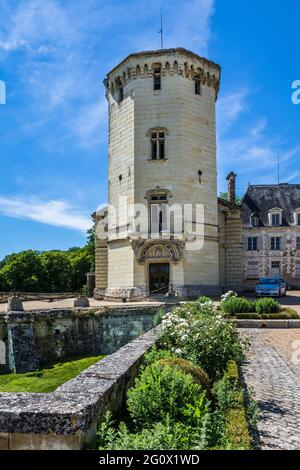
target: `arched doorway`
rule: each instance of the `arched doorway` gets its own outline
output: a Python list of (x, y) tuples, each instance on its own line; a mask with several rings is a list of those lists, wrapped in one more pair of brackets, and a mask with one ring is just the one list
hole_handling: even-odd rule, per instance
[(169, 263), (149, 263), (149, 293), (167, 293), (168, 291), (170, 279), (170, 267)]

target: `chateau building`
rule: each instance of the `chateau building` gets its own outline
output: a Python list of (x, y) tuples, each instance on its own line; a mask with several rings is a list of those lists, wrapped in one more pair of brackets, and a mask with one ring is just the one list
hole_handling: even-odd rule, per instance
[[(137, 300), (152, 293), (165, 293), (171, 285), (181, 298), (193, 298), (203, 294), (212, 295), (229, 288), (240, 290), (243, 278), (242, 253), (242, 229), (241, 208), (235, 204), (235, 173), (228, 174), (229, 202), (217, 198), (216, 139), (216, 127), (215, 106), (220, 85), (220, 66), (183, 48), (176, 48), (131, 54), (107, 74), (105, 84), (109, 116), (109, 132), (108, 207), (94, 214), (98, 235), (96, 239), (96, 287), (94, 292), (96, 298)], [(128, 219), (127, 213), (134, 210), (134, 216)]]
[(242, 203), (243, 213), (243, 237), (244, 259), (244, 283), (246, 288), (252, 288), (260, 277), (267, 277), (280, 276), (287, 280), (291, 287), (300, 289), (300, 185), (288, 184), (281, 184), (277, 185), (267, 185), (249, 186)]

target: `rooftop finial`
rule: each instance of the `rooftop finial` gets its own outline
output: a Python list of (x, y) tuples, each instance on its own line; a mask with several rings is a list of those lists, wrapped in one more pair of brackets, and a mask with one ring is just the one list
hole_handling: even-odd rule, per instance
[(163, 49), (163, 20), (162, 11), (162, 7), (161, 9), (161, 28), (159, 32), (159, 33), (161, 36), (161, 49)]

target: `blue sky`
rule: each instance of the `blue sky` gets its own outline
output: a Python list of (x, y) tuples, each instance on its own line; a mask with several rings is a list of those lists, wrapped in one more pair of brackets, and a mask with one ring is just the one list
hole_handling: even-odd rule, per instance
[(129, 52), (159, 48), (160, 40), (158, 33), (161, 6), (164, 13), (165, 47), (185, 47), (218, 62), (222, 67), (222, 80), (218, 108), (218, 168), (219, 192), (226, 189), (225, 176), (231, 169), (238, 173), (238, 190), (241, 195), (249, 184), (277, 182), (277, 154), (281, 160), (281, 182), (300, 183), (300, 139), (299, 135), (300, 107), (291, 103), (291, 83), (300, 78), (300, 53), (298, 37), (300, 6), (299, 0), (186, 0), (161, 1), (51, 0), (0, 0), (0, 79), (5, 81), (7, 89), (7, 104), (0, 107), (0, 258), (9, 253), (27, 249), (63, 249), (84, 244), (91, 213), (101, 204), (106, 203), (107, 141), (107, 112), (102, 81), (108, 71)]

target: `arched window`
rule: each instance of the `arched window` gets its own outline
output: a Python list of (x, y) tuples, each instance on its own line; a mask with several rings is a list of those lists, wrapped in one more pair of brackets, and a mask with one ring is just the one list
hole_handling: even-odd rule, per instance
[(158, 128), (154, 129), (151, 129), (147, 134), (150, 138), (150, 159), (153, 160), (162, 160), (166, 159), (166, 153), (165, 142), (167, 133), (168, 133), (166, 129), (162, 128)]

